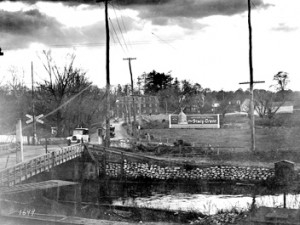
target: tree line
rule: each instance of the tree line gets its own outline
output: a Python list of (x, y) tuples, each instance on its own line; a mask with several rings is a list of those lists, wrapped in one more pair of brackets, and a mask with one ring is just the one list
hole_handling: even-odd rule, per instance
[[(154, 70), (148, 73), (144, 73), (137, 78), (136, 87), (133, 94), (137, 95), (144, 94), (157, 96), (159, 100), (161, 112), (166, 113), (177, 113), (182, 110), (188, 113), (217, 113), (223, 115), (229, 112), (240, 111), (243, 106), (245, 112), (249, 112), (249, 89), (244, 91), (241, 88), (235, 91), (226, 91), (222, 90), (218, 91), (214, 91), (209, 88), (204, 87), (198, 83), (194, 83), (185, 79), (180, 81), (169, 73), (161, 73)], [(286, 88), (289, 81), (288, 73), (281, 71), (273, 76), (274, 83), (269, 90), (259, 89), (254, 90), (254, 106), (257, 114), (261, 117), (273, 118), (281, 105), (288, 101), (292, 101), (296, 93)], [(124, 86), (118, 85), (117, 90), (118, 95), (126, 95), (131, 94), (129, 84)]]

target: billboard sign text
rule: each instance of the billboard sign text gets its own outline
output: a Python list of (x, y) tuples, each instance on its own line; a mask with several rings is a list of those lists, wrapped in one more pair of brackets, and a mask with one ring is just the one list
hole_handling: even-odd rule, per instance
[(186, 115), (183, 120), (179, 115), (169, 115), (169, 128), (220, 128), (220, 125), (219, 114), (192, 114), (190, 115)]

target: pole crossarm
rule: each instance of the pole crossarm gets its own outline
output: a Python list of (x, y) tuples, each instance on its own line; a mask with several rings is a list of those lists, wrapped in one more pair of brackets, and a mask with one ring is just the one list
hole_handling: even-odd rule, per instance
[(123, 60), (136, 60), (136, 58), (133, 58), (129, 57), (127, 58), (123, 58)]
[(265, 83), (265, 81), (253, 81), (251, 82), (241, 82), (238, 84), (250, 84), (253, 83), (251, 84), (260, 83)]

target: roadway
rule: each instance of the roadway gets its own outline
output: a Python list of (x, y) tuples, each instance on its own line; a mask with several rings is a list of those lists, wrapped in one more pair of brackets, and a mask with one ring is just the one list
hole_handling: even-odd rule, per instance
[[(111, 125), (115, 127), (115, 137), (111, 138), (111, 141), (125, 140), (132, 139), (132, 137), (131, 136), (127, 134), (127, 132), (122, 125), (123, 121), (120, 120), (119, 122), (112, 122), (111, 120)], [(96, 133), (92, 133), (94, 134), (90, 134), (90, 143), (93, 144), (98, 144), (98, 134)]]
[[(23, 147), (24, 161), (26, 161), (38, 156), (42, 155), (46, 153), (45, 145), (24, 145)], [(3, 152), (0, 151), (0, 170), (10, 167), (16, 164), (16, 153), (12, 151), (8, 152), (7, 151)], [(113, 141), (121, 140), (121, 139), (125, 140), (133, 138), (131, 136), (127, 134), (126, 130), (124, 129), (122, 125), (122, 121), (121, 121), (117, 123), (111, 122), (111, 123), (115, 128), (115, 137), (110, 139)], [(54, 151), (61, 150), (62, 148), (68, 146), (65, 144), (61, 144), (59, 145), (48, 145), (47, 147), (48, 151)], [(99, 134), (95, 133), (91, 135), (91, 144), (98, 144), (98, 135)]]

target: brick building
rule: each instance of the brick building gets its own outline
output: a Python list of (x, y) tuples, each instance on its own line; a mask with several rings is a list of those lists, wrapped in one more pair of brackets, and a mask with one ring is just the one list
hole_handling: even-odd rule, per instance
[(126, 96), (118, 97), (116, 101), (116, 106), (114, 111), (115, 117), (123, 118), (124, 116), (128, 114), (132, 116), (133, 108), (133, 101), (134, 103), (134, 107), (136, 114), (137, 115), (141, 114), (142, 115), (158, 114), (160, 113), (159, 106), (159, 102), (157, 97), (155, 96), (149, 96), (142, 95), (138, 96)]

